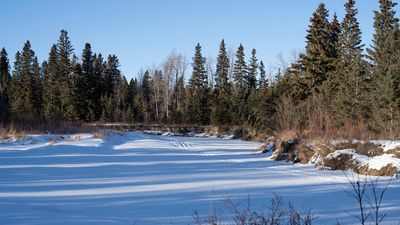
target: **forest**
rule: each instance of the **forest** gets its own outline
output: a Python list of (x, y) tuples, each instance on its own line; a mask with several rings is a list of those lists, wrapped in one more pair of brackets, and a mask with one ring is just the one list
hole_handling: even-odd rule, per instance
[(200, 43), (196, 45), (191, 60), (176, 52), (172, 52), (159, 66), (140, 71), (136, 77), (129, 80), (120, 72), (118, 56), (93, 52), (90, 43), (86, 43), (83, 50), (78, 53), (74, 48), (67, 31), (62, 29), (57, 43), (51, 46), (47, 61), (39, 62), (29, 40), (24, 43), (22, 50), (17, 52), (12, 64), (5, 48), (0, 51), (0, 123), (6, 126), (13, 124), (55, 123), (61, 121), (84, 123), (102, 122), (107, 123), (182, 124), (249, 127), (267, 133), (284, 130), (294, 130), (318, 135), (379, 136), (394, 138), (400, 136), (400, 28), (395, 9), (396, 3), (390, 0), (379, 0), (379, 10), (374, 11), (374, 34), (371, 46), (363, 45), (362, 32), (357, 18), (358, 12), (354, 0), (348, 0), (344, 6), (345, 14), (341, 21), (336, 14), (331, 15), (322, 2), (311, 16), (304, 49), (288, 67), (270, 76), (262, 60), (257, 58), (257, 51), (254, 47), (246, 58), (244, 44), (239, 46), (234, 54), (228, 51), (224, 39), (220, 44), (215, 67), (204, 56)]

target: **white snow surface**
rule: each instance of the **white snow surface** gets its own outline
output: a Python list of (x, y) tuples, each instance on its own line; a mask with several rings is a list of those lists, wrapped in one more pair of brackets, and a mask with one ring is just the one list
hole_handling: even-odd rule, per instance
[[(344, 224), (358, 224), (346, 211), (354, 214), (357, 210), (355, 201), (344, 191), (350, 187), (342, 171), (320, 171), (311, 166), (301, 166), (283, 162), (274, 161), (255, 151), (261, 147), (261, 143), (210, 137), (206, 138), (159, 135), (148, 135), (138, 132), (110, 135), (102, 141), (88, 134), (72, 135), (44, 135), (30, 136), (21, 141), (0, 141), (0, 212), (1, 224), (56, 225), (85, 224), (135, 224), (139, 225), (178, 224), (193, 224), (192, 213), (197, 210), (206, 216), (211, 210), (222, 206), (225, 198), (241, 201), (250, 196), (253, 208), (262, 211), (276, 193), (300, 209), (312, 209), (317, 217), (313, 224), (336, 224), (337, 220)], [(384, 224), (396, 224), (400, 219), (400, 180), (394, 179), (386, 194), (382, 208), (387, 215)], [(391, 160), (388, 154), (382, 160)], [(380, 182), (386, 183), (388, 179), (382, 178)]]
[(388, 154), (384, 153), (383, 155), (373, 157), (369, 157), (364, 155), (357, 154), (355, 149), (344, 149), (342, 150), (338, 150), (328, 155), (327, 158), (336, 158), (341, 155), (343, 154), (350, 155), (354, 161), (356, 161), (358, 165), (363, 166), (368, 166), (368, 168), (373, 169), (379, 170), (386, 166), (390, 164), (400, 170), (400, 159), (395, 157), (393, 154)]
[(383, 146), (382, 147), (384, 152), (386, 152), (393, 149), (400, 148), (400, 141), (381, 140), (373, 140), (375, 141), (370, 141), (375, 144)]

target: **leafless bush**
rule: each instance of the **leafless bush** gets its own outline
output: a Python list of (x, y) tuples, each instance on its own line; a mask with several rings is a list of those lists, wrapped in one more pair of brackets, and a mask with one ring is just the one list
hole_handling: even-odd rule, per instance
[(369, 189), (370, 195), (368, 195), (366, 200), (369, 206), (371, 207), (372, 211), (371, 215), (372, 215), (373, 222), (375, 225), (379, 225), (384, 219), (387, 215), (387, 214), (380, 211), (383, 199), (384, 196), (388, 188), (391, 183), (392, 179), (389, 180), (384, 187), (379, 186), (379, 177), (373, 178), (370, 175), (369, 180)]
[(368, 175), (361, 179), (359, 175), (355, 178), (353, 174), (351, 178), (345, 173), (347, 179), (351, 186), (350, 190), (345, 191), (356, 201), (358, 206), (359, 212), (358, 214), (353, 214), (348, 212), (351, 216), (357, 219), (361, 225), (367, 224), (368, 219), (372, 220), (373, 224), (378, 225), (382, 222), (387, 215), (386, 213), (381, 212), (381, 207), (383, 200), (385, 194), (388, 188), (391, 183), (392, 179), (390, 179), (384, 186), (380, 185), (379, 181), (379, 177), (375, 177)]
[[(211, 211), (210, 215), (202, 217), (197, 211), (193, 214), (194, 221), (196, 225), (222, 225), (226, 224), (243, 225), (279, 225), (283, 224), (296, 225), (311, 225), (314, 218), (314, 216), (311, 210), (307, 210), (303, 212), (297, 211), (290, 202), (286, 205), (282, 198), (277, 195), (275, 195), (265, 212), (256, 212), (251, 206), (250, 198), (249, 197), (244, 201), (235, 202), (230, 199), (225, 200), (224, 208), (218, 211), (216, 210)], [(228, 218), (224, 218), (224, 209), (228, 209), (231, 216)]]

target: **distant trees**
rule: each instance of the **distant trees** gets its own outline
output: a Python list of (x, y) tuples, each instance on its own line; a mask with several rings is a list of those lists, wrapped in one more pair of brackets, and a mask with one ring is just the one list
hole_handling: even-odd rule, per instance
[[(335, 13), (331, 18), (325, 5), (321, 3), (312, 15), (307, 33), (305, 51), (290, 65), (267, 77), (265, 63), (257, 58), (257, 50), (253, 48), (247, 59), (244, 47), (241, 43), (236, 52), (228, 51), (224, 39), (220, 44), (215, 67), (213, 59), (205, 59), (200, 44), (196, 45), (194, 55), (190, 64), (185, 56), (173, 52), (158, 66), (154, 66), (140, 72), (138, 77), (128, 80), (120, 71), (119, 59), (115, 54), (105, 57), (100, 53), (93, 52), (91, 44), (86, 43), (81, 53), (76, 56), (67, 31), (62, 30), (57, 43), (51, 47), (48, 58), (40, 65), (28, 40), (22, 50), (16, 53), (11, 75), (8, 56), (6, 50), (2, 49), (0, 55), (0, 124), (16, 120), (32, 119), (49, 121), (114, 122), (165, 123), (184, 123), (202, 125), (233, 125), (248, 126), (268, 132), (281, 129), (314, 130), (321, 132), (329, 132), (350, 126), (356, 130), (360, 127), (370, 132), (394, 135), (400, 131), (400, 37), (399, 22), (394, 8), (397, 4), (389, 0), (379, 0), (380, 9), (375, 12), (374, 23), (375, 32), (372, 44), (365, 53), (361, 38), (362, 34), (357, 17), (356, 0), (347, 0), (344, 6), (345, 12), (344, 18), (340, 21)], [(188, 65), (191, 65), (191, 77), (187, 77)]]

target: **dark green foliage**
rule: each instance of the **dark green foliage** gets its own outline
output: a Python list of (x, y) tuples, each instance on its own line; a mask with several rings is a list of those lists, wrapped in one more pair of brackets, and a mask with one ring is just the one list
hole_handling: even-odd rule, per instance
[(9, 112), (10, 108), (9, 103), (9, 89), (11, 77), (10, 72), (10, 67), (9, 62), (8, 55), (5, 49), (3, 47), (0, 53), (0, 123), (2, 123), (6, 122), (9, 118)]
[(205, 69), (205, 65), (206, 59), (202, 56), (200, 43), (199, 45), (198, 43), (195, 49), (195, 54), (193, 58), (192, 68), (193, 68), (192, 76), (191, 76), (187, 90), (187, 99), (186, 112), (187, 118), (189, 123), (200, 124), (202, 125), (210, 123), (209, 93), (207, 73)]
[(259, 87), (261, 88), (268, 85), (268, 79), (266, 78), (266, 74), (265, 67), (263, 61), (260, 62), (259, 70), (260, 74)]
[(361, 37), (361, 31), (356, 17), (358, 12), (358, 11), (355, 7), (355, 0), (348, 0), (345, 5), (346, 14), (341, 26), (341, 32), (339, 35), (339, 46), (338, 48), (339, 58), (337, 62), (336, 76), (332, 78), (330, 85), (332, 85), (332, 92), (329, 96), (333, 96), (333, 102), (334, 106), (333, 110), (336, 115), (336, 119), (339, 123), (350, 122), (355, 122), (368, 117), (366, 109), (368, 107), (366, 94), (368, 89), (366, 74), (366, 63), (363, 59), (363, 47)]
[(40, 94), (41, 88), (41, 84), (40, 67), (38, 63), (34, 52), (31, 48), (31, 44), (28, 40), (23, 47), (22, 53), (17, 52), (15, 61), (14, 65), (13, 76), (11, 82), (10, 97), (12, 102), (11, 107), (12, 112), (18, 117), (26, 117), (39, 116), (41, 111), (41, 98)]
[(233, 93), (233, 111), (232, 109), (233, 117), (233, 123), (238, 124), (243, 124), (247, 120), (247, 116), (249, 111), (247, 106), (247, 102), (249, 94), (247, 83), (248, 73), (247, 65), (245, 59), (244, 48), (242, 44), (241, 44), (238, 49), (236, 53), (236, 58), (233, 70), (233, 78), (234, 82)]
[(215, 79), (215, 84), (213, 92), (213, 103), (211, 115), (211, 119), (214, 124), (230, 124), (231, 120), (231, 111), (232, 99), (231, 101), (232, 89), (231, 84), (228, 77), (229, 63), (228, 55), (227, 54), (225, 44), (223, 39), (220, 45), (219, 54), (217, 60)]
[(142, 79), (141, 88), (141, 95), (139, 100), (137, 100), (137, 104), (141, 103), (141, 113), (143, 116), (143, 121), (146, 122), (150, 122), (152, 118), (151, 105), (151, 96), (152, 92), (151, 87), (151, 82), (150, 75), (149, 71), (145, 71), (145, 72)]
[(49, 120), (56, 120), (62, 118), (62, 110), (60, 96), (60, 79), (58, 69), (59, 69), (58, 64), (58, 56), (57, 49), (56, 45), (53, 45), (50, 51), (48, 60), (44, 69), (44, 78), (43, 87), (44, 85), (43, 94), (43, 99), (44, 103), (43, 108), (44, 117)]
[(300, 55), (299, 65), (295, 68), (300, 71), (304, 80), (305, 87), (304, 92), (305, 97), (309, 96), (313, 92), (320, 92), (320, 88), (323, 82), (326, 81), (329, 75), (334, 68), (334, 62), (336, 54), (335, 50), (337, 30), (336, 23), (330, 24), (328, 20), (328, 11), (323, 3), (321, 3), (310, 20), (311, 23), (307, 32), (306, 41), (306, 49), (305, 53)]
[(87, 121), (87, 117), (88, 115), (86, 99), (82, 98), (81, 94), (86, 92), (86, 81), (82, 71), (82, 65), (78, 62), (76, 57), (74, 56), (71, 63), (72, 70), (68, 77), (67, 83), (68, 87), (68, 91), (64, 98), (66, 98), (65, 103), (67, 104), (65, 113), (64, 117), (68, 120), (73, 121)]
[(172, 96), (173, 101), (172, 104), (172, 121), (175, 123), (180, 123), (184, 122), (185, 108), (185, 87), (184, 78), (185, 77), (181, 76), (176, 80), (176, 82)]
[(69, 39), (68, 32), (64, 30), (61, 30), (59, 39), (57, 45), (58, 58), (57, 67), (58, 67), (57, 72), (57, 84), (59, 85), (60, 91), (61, 113), (64, 119), (70, 119), (67, 112), (68, 108), (72, 107), (68, 104), (71, 104), (72, 99), (69, 99), (71, 86), (70, 88), (71, 83), (69, 80), (69, 76), (73, 70), (71, 63), (71, 57), (74, 50), (71, 43)]
[(246, 77), (247, 88), (251, 91), (255, 90), (257, 86), (257, 78), (259, 65), (258, 64), (258, 60), (256, 56), (256, 49), (252, 49), (251, 55), (248, 68), (248, 73)]
[(375, 11), (374, 24), (375, 32), (373, 40), (373, 44), (370, 49), (367, 50), (372, 63), (372, 84), (374, 88), (372, 89), (373, 97), (373, 106), (372, 104), (373, 119), (371, 125), (374, 129), (380, 129), (387, 125), (390, 132), (395, 126), (394, 121), (397, 121), (396, 115), (399, 110), (396, 106), (396, 81), (396, 77), (398, 80), (398, 71), (397, 67), (398, 61), (398, 49), (394, 48), (398, 45), (399, 34), (398, 25), (398, 20), (395, 16), (396, 12), (393, 8), (398, 4), (389, 0), (380, 0), (380, 11)]

